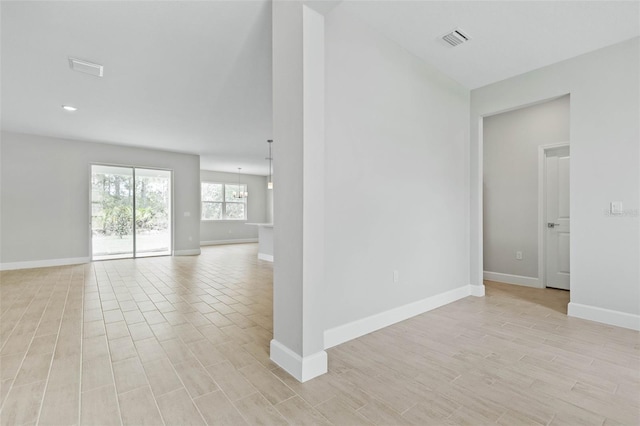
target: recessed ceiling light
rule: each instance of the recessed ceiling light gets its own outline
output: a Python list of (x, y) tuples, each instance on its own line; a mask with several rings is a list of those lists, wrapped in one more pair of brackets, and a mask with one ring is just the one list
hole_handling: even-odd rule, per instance
[(77, 108), (69, 105), (62, 105), (62, 108), (67, 111), (72, 112), (78, 111), (77, 110)]

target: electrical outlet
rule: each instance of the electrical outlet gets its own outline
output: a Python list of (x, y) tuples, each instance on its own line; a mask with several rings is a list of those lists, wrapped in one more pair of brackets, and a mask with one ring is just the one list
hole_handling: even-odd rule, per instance
[(521, 260), (523, 259), (523, 255), (522, 251), (517, 251), (516, 254), (516, 260)]
[(393, 273), (393, 281), (394, 283), (398, 283), (399, 281), (399, 274), (398, 270), (394, 270)]

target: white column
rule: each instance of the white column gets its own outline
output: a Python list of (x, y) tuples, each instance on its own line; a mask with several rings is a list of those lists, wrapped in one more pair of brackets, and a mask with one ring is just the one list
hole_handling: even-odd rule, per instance
[(327, 372), (327, 355), (324, 349), (321, 315), (323, 307), (322, 290), (324, 283), (324, 17), (298, 1), (273, 1), (273, 145), (275, 166), (274, 185), (274, 337), (271, 343), (271, 359), (300, 381), (305, 381)]

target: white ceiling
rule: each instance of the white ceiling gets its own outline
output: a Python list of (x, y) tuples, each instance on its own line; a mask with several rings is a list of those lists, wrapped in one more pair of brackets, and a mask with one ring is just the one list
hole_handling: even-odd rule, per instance
[[(203, 169), (235, 172), (241, 166), (246, 173), (267, 174), (267, 139), (271, 139), (271, 9), (269, 0), (235, 1), (87, 1), (1, 2), (1, 53), (2, 129), (11, 131), (155, 148), (200, 154)], [(333, 7), (355, 15), (407, 49), (470, 89), (491, 83), (640, 35), (640, 1), (383, 1), (321, 1), (327, 10)], [(104, 78), (98, 78), (71, 71), (66, 61), (71, 56), (105, 65)], [(472, 41), (451, 49), (438, 38), (458, 26), (470, 34)], [(75, 114), (62, 111), (61, 104), (70, 104), (80, 108)]]
[[(164, 2), (160, 1), (68, 2), (2, 2), (2, 127), (7, 130), (60, 137), (147, 147), (200, 154), (202, 168), (236, 172), (239, 166), (247, 173), (267, 174), (267, 139), (271, 139), (271, 11), (268, 0), (223, 2)], [(68, 66), (68, 56), (75, 57), (104, 65), (104, 77), (100, 78), (74, 72)], [(68, 113), (61, 109), (62, 103), (77, 106), (78, 112)]]
[[(352, 1), (343, 2), (339, 7), (356, 15), (415, 55), (428, 62), (471, 90), (591, 51), (639, 36), (640, 32), (640, 1), (398, 1)], [(456, 47), (451, 47), (443, 42), (439, 37), (458, 27), (470, 35), (470, 41)]]

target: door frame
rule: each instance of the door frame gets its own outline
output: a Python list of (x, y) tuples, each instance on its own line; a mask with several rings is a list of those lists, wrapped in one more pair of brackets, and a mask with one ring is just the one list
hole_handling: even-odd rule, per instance
[(563, 142), (538, 146), (538, 235), (538, 283), (541, 288), (546, 288), (547, 277), (546, 276), (546, 239), (545, 234), (546, 229), (545, 224), (546, 200), (546, 153), (550, 151), (566, 147), (570, 149), (570, 142)]
[[(88, 193), (88, 244), (89, 262), (96, 262), (93, 258), (92, 211), (92, 189), (91, 185), (92, 177), (92, 166), (97, 166), (120, 167), (133, 169), (134, 189), (133, 193), (134, 205), (135, 206), (135, 168), (142, 169), (165, 171), (170, 172), (171, 181), (169, 190), (171, 203), (170, 208), (171, 216), (170, 225), (171, 223), (170, 242), (170, 254), (161, 256), (174, 256), (175, 229), (174, 174), (173, 169), (158, 167), (126, 164), (99, 162), (89, 162), (88, 167), (88, 180), (89, 184)], [(135, 237), (135, 207), (133, 211), (134, 229), (133, 239), (134, 243), (133, 250), (133, 256), (129, 259), (137, 259), (136, 254)]]

